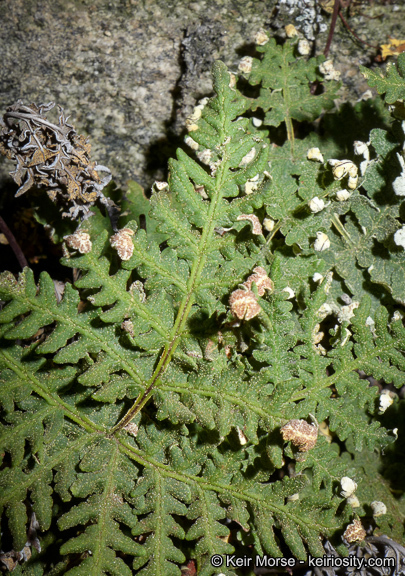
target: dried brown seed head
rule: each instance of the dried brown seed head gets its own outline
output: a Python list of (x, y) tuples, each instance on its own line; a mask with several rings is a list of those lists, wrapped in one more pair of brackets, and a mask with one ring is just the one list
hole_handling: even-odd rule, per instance
[(269, 37), (264, 30), (259, 30), (254, 36), (254, 42), (259, 45), (261, 46), (266, 44), (269, 40)]
[(116, 249), (121, 260), (129, 260), (133, 254), (134, 246), (132, 240), (132, 236), (134, 235), (134, 231), (128, 228), (124, 228), (112, 236), (110, 238), (110, 243), (112, 247)]
[(317, 232), (317, 237), (314, 243), (314, 250), (319, 252), (324, 251), (330, 248), (330, 241), (328, 237), (325, 233), (321, 232)]
[(124, 431), (125, 430), (133, 436), (136, 437), (138, 433), (139, 429), (136, 423), (130, 422), (124, 427)]
[(92, 243), (90, 239), (90, 235), (88, 233), (79, 231), (71, 235), (65, 236), (64, 239), (69, 247), (79, 251), (79, 253), (84, 254), (89, 253), (92, 249)]
[(267, 289), (271, 292), (274, 290), (274, 284), (272, 280), (268, 277), (266, 271), (261, 267), (254, 267), (254, 274), (250, 275), (247, 280), (244, 284), (250, 291), (253, 282), (255, 282), (258, 290), (258, 294), (262, 297)]
[(247, 74), (251, 72), (252, 68), (253, 58), (249, 56), (244, 56), (240, 61), (238, 66), (238, 70), (243, 73)]
[(322, 163), (324, 162), (324, 158), (319, 148), (315, 147), (311, 148), (307, 151), (307, 158), (310, 160), (318, 161)]
[(155, 187), (157, 191), (165, 190), (163, 189), (168, 188), (168, 183), (164, 181), (155, 181), (154, 184), (154, 189)]
[(124, 320), (121, 325), (121, 329), (130, 334), (130, 336), (134, 337), (134, 328), (133, 324), (131, 320), (127, 319), (128, 320)]
[(355, 519), (352, 523), (348, 525), (343, 535), (347, 542), (350, 543), (356, 542), (364, 540), (366, 536), (366, 533), (359, 519)]
[(229, 71), (229, 76), (230, 78), (228, 86), (233, 90), (236, 85), (237, 80), (236, 75), (230, 72)]
[(252, 147), (250, 151), (243, 157), (239, 164), (239, 167), (241, 167), (245, 166), (251, 162), (255, 157), (256, 153), (256, 151), (255, 147)]
[(284, 440), (287, 441), (291, 441), (294, 446), (298, 447), (300, 452), (305, 452), (315, 447), (317, 441), (318, 431), (317, 426), (309, 424), (304, 420), (295, 419), (291, 420), (280, 429)]
[(304, 56), (309, 54), (311, 50), (311, 46), (309, 42), (304, 38), (303, 38), (299, 40), (298, 45), (298, 52), (299, 54)]
[(285, 26), (285, 29), (286, 35), (288, 38), (292, 38), (298, 35), (298, 32), (296, 28), (291, 24), (289, 24)]
[(373, 512), (373, 516), (376, 517), (387, 514), (387, 508), (385, 504), (383, 502), (379, 501), (374, 501), (372, 502), (371, 503), (371, 508)]
[(234, 316), (240, 319), (250, 320), (251, 319), (258, 315), (261, 309), (256, 297), (252, 291), (248, 290), (238, 289), (231, 293), (229, 300), (231, 311)]
[(247, 220), (251, 222), (252, 226), (252, 234), (257, 235), (262, 235), (263, 233), (261, 224), (257, 216), (253, 214), (242, 214), (237, 217), (237, 221), (243, 220)]

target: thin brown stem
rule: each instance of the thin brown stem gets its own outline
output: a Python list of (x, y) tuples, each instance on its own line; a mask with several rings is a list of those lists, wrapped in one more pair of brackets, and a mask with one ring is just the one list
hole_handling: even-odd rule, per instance
[(28, 263), (14, 235), (8, 227), (4, 220), (0, 215), (0, 230), (5, 236), (17, 259), (21, 267), (21, 268), (28, 267)]
[(340, 8), (340, 0), (335, 0), (333, 12), (330, 27), (328, 36), (325, 48), (323, 53), (325, 57), (328, 55), (333, 37), (336, 25), (338, 15)]
[(377, 45), (373, 45), (361, 39), (353, 30), (349, 25), (343, 16), (341, 12), (339, 12), (339, 16), (341, 19), (343, 23), (348, 30), (357, 40), (363, 44), (368, 46), (374, 49), (378, 49), (380, 47)]
[(323, 53), (325, 57), (328, 55), (333, 37), (337, 21), (338, 15), (347, 29), (357, 40), (363, 44), (375, 49), (377, 49), (380, 47), (368, 43), (360, 38), (351, 28), (341, 12), (341, 7), (345, 8), (351, 4), (351, 0), (335, 0), (334, 5), (333, 13), (328, 36), (325, 48)]

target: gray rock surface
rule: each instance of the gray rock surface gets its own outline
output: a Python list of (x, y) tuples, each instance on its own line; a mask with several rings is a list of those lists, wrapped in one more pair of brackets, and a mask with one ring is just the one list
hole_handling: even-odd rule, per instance
[[(53, 101), (62, 106), (79, 133), (89, 135), (92, 143), (92, 159), (109, 167), (116, 182), (122, 185), (129, 179), (135, 179), (147, 188), (157, 179), (164, 178), (167, 159), (180, 141), (185, 118), (191, 112), (194, 102), (211, 91), (210, 66), (219, 57), (234, 71), (241, 56), (252, 53), (254, 35), (260, 28), (282, 36), (284, 25), (292, 22), (310, 39), (314, 39), (316, 54), (324, 50), (331, 15), (321, 11), (315, 0), (127, 0), (14, 0), (0, 3), (0, 43), (2, 47), (2, 65), (0, 69), (0, 111), (18, 100), (40, 103)], [(350, 25), (359, 37), (374, 45), (385, 43), (389, 35), (399, 38), (405, 38), (405, 5), (401, 2), (353, 0), (350, 14), (345, 13)], [(378, 51), (355, 41), (339, 20), (330, 55), (341, 72), (344, 85), (342, 97), (356, 100), (368, 87), (358, 71), (358, 63), (370, 65)], [(12, 166), (10, 161), (0, 158), (0, 181), (4, 182)]]

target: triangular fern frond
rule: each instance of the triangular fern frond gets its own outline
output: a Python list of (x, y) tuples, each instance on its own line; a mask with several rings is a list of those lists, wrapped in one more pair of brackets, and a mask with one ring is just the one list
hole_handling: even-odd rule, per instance
[(319, 66), (325, 59), (322, 55), (308, 60), (298, 57), (297, 40), (288, 40), (281, 46), (277, 45), (276, 41), (273, 37), (263, 45), (256, 46), (256, 50), (264, 55), (259, 59), (253, 58), (251, 71), (248, 75), (249, 83), (253, 85), (261, 84), (260, 95), (251, 106), (253, 111), (261, 108), (265, 113), (265, 125), (278, 127), (283, 121), (286, 127), (288, 139), (293, 146), (294, 138), (293, 120), (304, 121), (312, 121), (319, 117), (322, 111), (333, 108), (338, 86), (336, 82), (325, 82), (323, 94), (314, 95), (311, 91), (311, 83), (325, 80), (319, 70)]

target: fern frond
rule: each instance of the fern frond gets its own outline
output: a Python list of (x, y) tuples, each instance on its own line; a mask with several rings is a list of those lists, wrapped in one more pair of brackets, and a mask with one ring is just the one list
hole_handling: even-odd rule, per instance
[(399, 54), (397, 66), (391, 62), (387, 68), (387, 72), (385, 76), (380, 73), (361, 66), (360, 69), (371, 87), (375, 87), (379, 94), (385, 94), (385, 100), (388, 105), (404, 99), (405, 95), (405, 84), (404, 80), (405, 74), (405, 59), (403, 54)]
[(325, 82), (323, 94), (315, 95), (311, 93), (311, 83), (324, 80), (318, 66), (325, 60), (323, 56), (308, 59), (298, 58), (297, 42), (288, 40), (282, 46), (278, 46), (273, 37), (264, 46), (256, 46), (256, 50), (264, 55), (259, 59), (253, 58), (252, 69), (248, 76), (249, 83), (253, 85), (261, 84), (259, 97), (253, 101), (251, 108), (254, 112), (259, 108), (265, 112), (265, 125), (278, 127), (283, 121), (286, 127), (288, 140), (291, 144), (290, 152), (293, 152), (294, 133), (292, 120), (311, 121), (319, 117), (322, 111), (333, 108), (338, 86), (336, 82)]
[[(211, 564), (213, 554), (265, 554), (280, 558), (287, 548), (299, 560), (324, 554), (324, 539), (339, 538), (355, 513), (340, 486), (347, 475), (359, 482), (360, 514), (367, 518), (369, 501), (376, 492), (395, 510), (387, 522), (371, 520), (387, 532), (395, 518), (402, 526), (390, 533), (403, 537), (403, 503), (390, 496), (388, 482), (378, 491), (373, 480), (361, 481), (369, 465), (378, 480), (383, 448), (392, 455), (395, 432), (388, 432), (376, 391), (359, 372), (399, 388), (405, 384), (405, 331), (401, 314), (393, 308), (403, 301), (403, 252), (391, 239), (401, 225), (401, 200), (391, 190), (392, 171), (401, 142), (398, 132), (372, 131), (372, 156), (349, 197), (339, 195), (342, 185), (323, 158), (314, 163), (307, 159), (308, 140), (294, 140), (293, 121), (312, 120), (331, 105), (337, 84), (326, 84), (322, 95), (311, 94), (310, 82), (321, 81), (319, 58), (306, 61), (297, 56), (294, 41), (279, 46), (272, 40), (257, 49), (264, 57), (254, 60), (249, 82), (261, 85), (259, 98), (248, 99), (236, 88), (233, 76), (220, 61), (213, 66), (214, 95), (188, 125), (193, 142), (192, 150), (180, 149), (169, 165), (168, 185), (154, 185), (150, 201), (134, 183), (122, 201), (121, 230), (115, 233), (100, 209), (67, 238), (62, 264), (74, 271), (75, 283), (66, 282), (62, 297), (56, 296), (53, 278), (42, 272), (37, 283), (31, 270), (25, 269), (17, 281), (8, 272), (0, 276), (0, 370), (1, 436), (0, 504), (5, 530), (11, 534), (15, 551), (24, 547), (29, 519), (35, 513), (49, 558), (37, 556), (32, 565), (35, 574), (180, 576), (182, 563), (191, 562), (202, 576), (215, 576), (219, 569)], [(260, 108), (269, 127), (285, 122), (289, 141), (277, 149), (250, 116)], [(235, 566), (220, 568), (228, 576), (241, 574)], [(375, 285), (386, 287), (385, 302)]]

